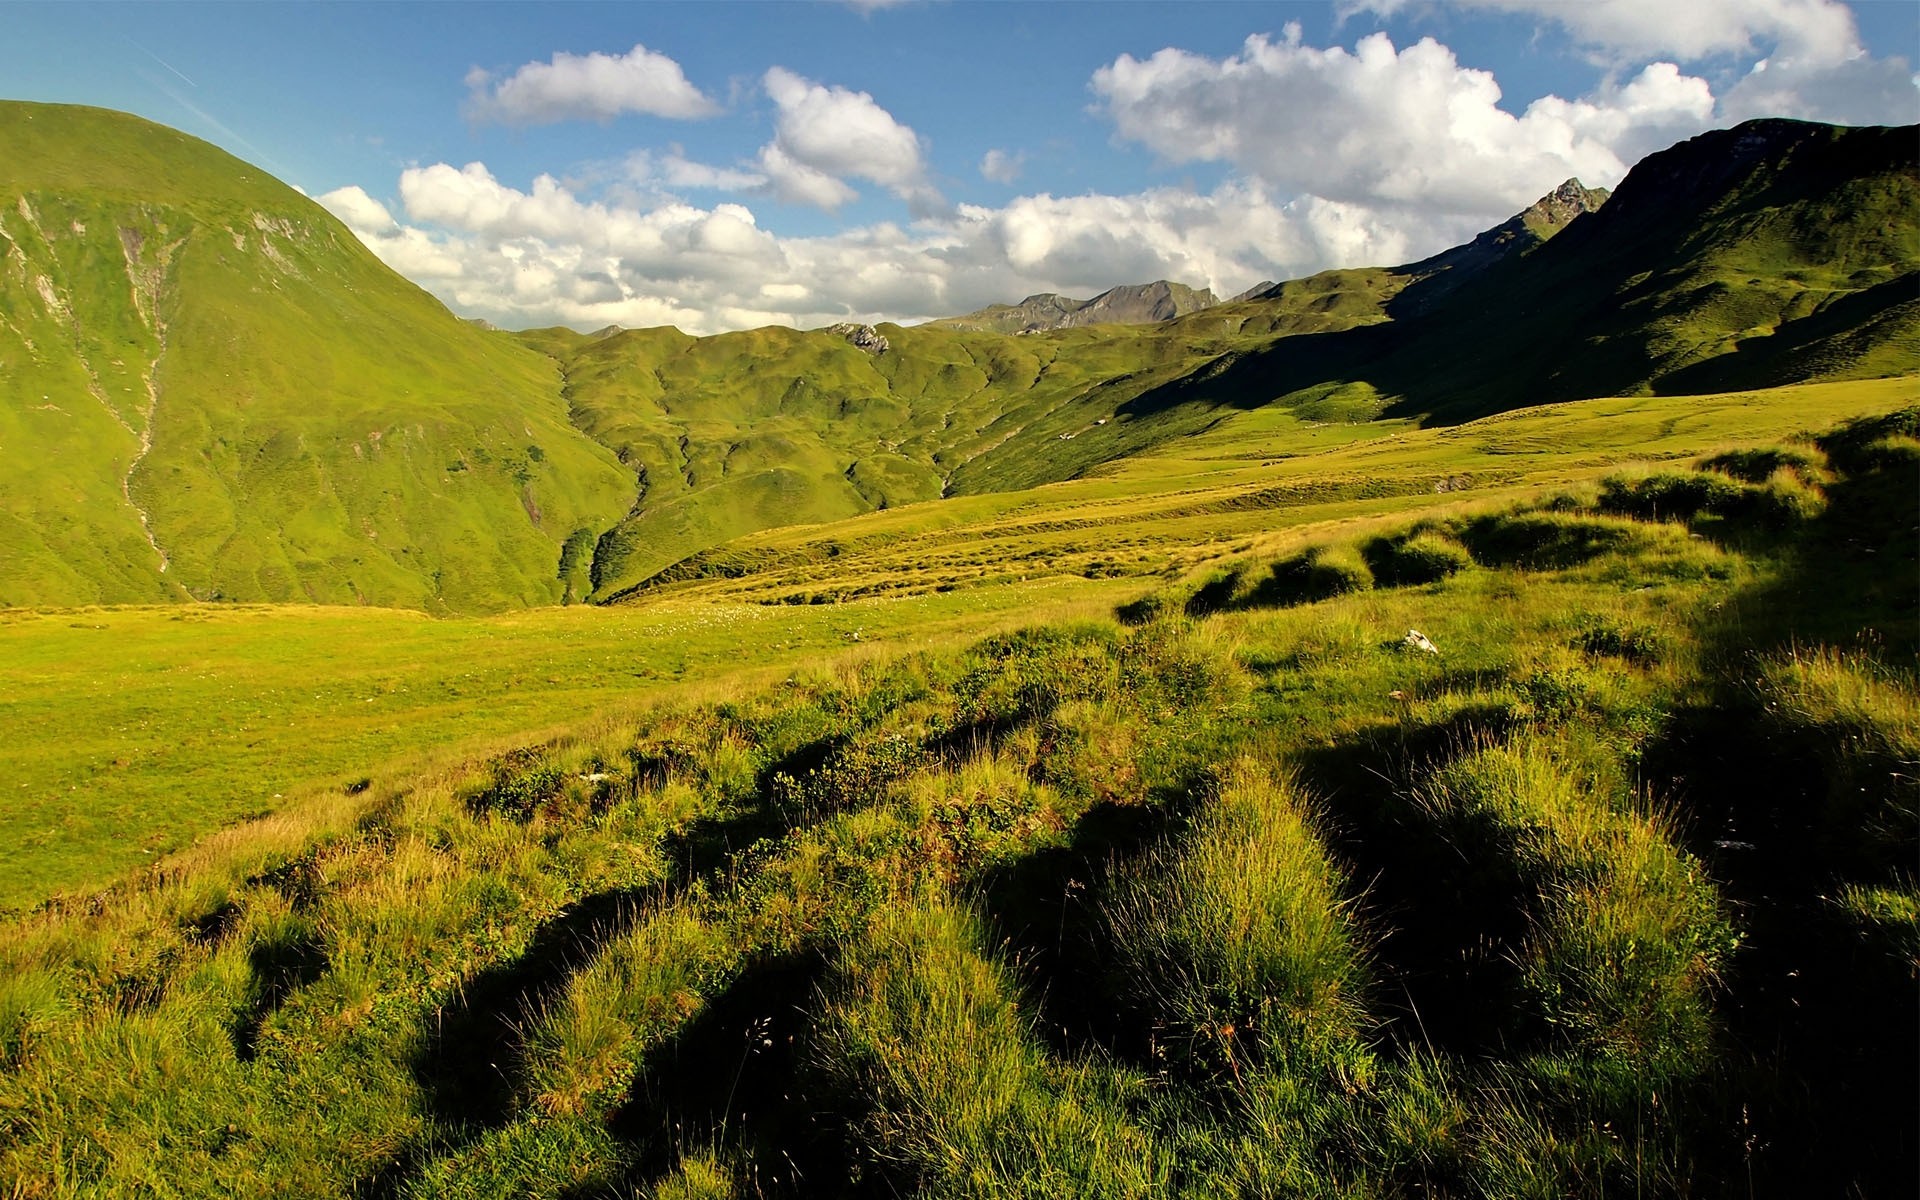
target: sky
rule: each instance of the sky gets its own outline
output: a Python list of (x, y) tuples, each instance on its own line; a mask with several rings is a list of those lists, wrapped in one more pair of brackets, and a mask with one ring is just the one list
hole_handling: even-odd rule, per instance
[(696, 334), (759, 326), (927, 320), (1051, 290), (1085, 298), (1113, 285), (1169, 278), (1227, 295), (1334, 267), (1414, 262), (1506, 219), (1569, 177), (1611, 188), (1640, 157), (1703, 131), (1766, 115), (1871, 125), (1920, 122), (1920, 3), (1909, 0), (1323, 0), (1310, 3), (866, 2), (569, 4), (7, 4), (0, 46), (0, 96), (125, 109), (209, 140), (303, 190), (347, 224), (379, 257), (459, 312), (510, 328), (674, 325)]

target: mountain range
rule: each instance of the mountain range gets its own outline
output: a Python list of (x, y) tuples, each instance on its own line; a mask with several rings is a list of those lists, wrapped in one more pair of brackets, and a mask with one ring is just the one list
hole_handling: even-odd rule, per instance
[(1546, 401), (1897, 375), (1920, 370), (1920, 182), (1914, 129), (1852, 129), (1772, 119), (1706, 134), (1646, 158), (1609, 197), (1571, 182), (1470, 243), (1408, 266), (1338, 270), (1267, 286), (1230, 302), (1169, 282), (1113, 289), (1087, 302), (1049, 295), (917, 327), (768, 328), (695, 339), (674, 329), (498, 332), (464, 321), (380, 263), (339, 222), (302, 195), (210, 145), (130, 116), (93, 109), (8, 103), (0, 117), (0, 603), (18, 605), (222, 599), (372, 604), (466, 612), (621, 596), (690, 556), (749, 532), (970, 492), (1010, 490), (1073, 477), (1252, 410), (1273, 408), (1315, 421), (1364, 422), (1383, 415), (1449, 422)]

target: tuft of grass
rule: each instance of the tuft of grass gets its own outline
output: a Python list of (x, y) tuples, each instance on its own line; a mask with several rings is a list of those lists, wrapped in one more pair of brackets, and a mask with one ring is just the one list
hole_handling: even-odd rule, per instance
[(1129, 867), (1116, 882), (1104, 915), (1115, 953), (1118, 987), (1153, 1021), (1159, 1039), (1183, 1061), (1238, 1079), (1255, 1066), (1324, 1054), (1330, 1045), (1354, 1038), (1362, 1025), (1359, 991), (1364, 977), (1338, 873), (1311, 826), (1311, 811), (1296, 782), (1243, 759), (1229, 768), (1215, 798), (1187, 834)]
[(1509, 854), (1535, 895), (1534, 926), (1524, 953), (1523, 984), (1543, 1020), (1574, 1047), (1644, 1073), (1650, 1087), (1662, 1078), (1687, 1078), (1704, 1069), (1715, 1032), (1710, 995), (1722, 965), (1738, 941), (1717, 892), (1698, 862), (1675, 845), (1659, 821), (1611, 801), (1544, 746), (1524, 741), (1471, 754), (1438, 771), (1422, 795), (1425, 806), (1482, 852)]
[(1054, 1065), (1034, 1045), (1029, 1017), (1008, 972), (980, 949), (986, 937), (977, 917), (951, 903), (931, 901), (884, 913), (868, 937), (843, 947), (823, 993), (815, 1053), (816, 1068), (864, 1112), (853, 1133), (870, 1155), (930, 1196), (1039, 1196), (1068, 1194), (1139, 1198), (1166, 1193), (1171, 1165), (1157, 1152), (1148, 1133), (1129, 1120), (1120, 1099), (1126, 1085), (1095, 1065)]

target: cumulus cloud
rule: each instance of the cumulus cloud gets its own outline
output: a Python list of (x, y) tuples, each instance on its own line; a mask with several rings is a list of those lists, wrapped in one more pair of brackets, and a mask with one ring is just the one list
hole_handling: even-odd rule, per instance
[[(1589, 0), (1451, 0), (1458, 7), (1526, 15), (1559, 26), (1577, 43), (1615, 66), (1664, 57), (1687, 63), (1716, 58), (1755, 59), (1749, 74), (1722, 95), (1717, 115), (1725, 124), (1760, 116), (1783, 116), (1850, 124), (1909, 123), (1920, 117), (1920, 92), (1905, 58), (1873, 58), (1862, 45), (1852, 8), (1838, 0)], [(1342, 12), (1370, 11), (1388, 16), (1407, 7), (1407, 0), (1351, 0)]]
[(1171, 278), (1231, 295), (1260, 279), (1293, 277), (1329, 266), (1408, 261), (1475, 233), (1471, 222), (1419, 211), (1386, 212), (1318, 197), (1284, 199), (1256, 180), (1229, 181), (1207, 194), (1170, 186), (1124, 196), (1023, 196), (1000, 208), (962, 205), (943, 216), (907, 227), (884, 221), (821, 237), (780, 237), (760, 227), (750, 207), (732, 202), (703, 208), (668, 197), (628, 203), (591, 198), (548, 175), (521, 189), (503, 183), (481, 162), (459, 167), (442, 163), (405, 170), (399, 181), (402, 221), (357, 187), (329, 193), (326, 201), (378, 255), (463, 313), (512, 327), (675, 324), (695, 334), (774, 323), (811, 327), (847, 319), (913, 321), (954, 314), (1039, 291), (1089, 295), (1121, 282)]
[(316, 197), (316, 201), (356, 231), (383, 233), (396, 227), (396, 223), (388, 209), (359, 186), (350, 185), (339, 188)]
[(557, 52), (550, 61), (527, 63), (503, 80), (476, 66), (466, 78), (470, 93), (467, 110), (473, 119), (516, 125), (541, 125), (576, 119), (607, 120), (630, 112), (686, 120), (718, 115), (722, 108), (688, 81), (679, 63), (638, 43), (627, 54), (616, 56), (596, 51), (583, 56)]
[(1024, 166), (1024, 154), (1012, 154), (997, 148), (987, 150), (979, 166), (980, 174), (989, 181), (1010, 185), (1016, 181)]
[(1170, 162), (1223, 161), (1280, 189), (1348, 203), (1435, 207), (1451, 213), (1490, 215), (1524, 204), (1570, 175), (1594, 185), (1616, 183), (1629, 164), (1616, 147), (1629, 132), (1646, 131), (1642, 141), (1700, 129), (1712, 114), (1712, 95), (1707, 83), (1669, 68), (1649, 68), (1626, 85), (1571, 102), (1546, 96), (1517, 117), (1499, 107), (1501, 88), (1490, 73), (1461, 66), (1449, 48), (1429, 38), (1399, 50), (1384, 32), (1362, 38), (1352, 50), (1304, 46), (1296, 23), (1277, 41), (1256, 34), (1237, 54), (1220, 60), (1167, 48), (1142, 61), (1126, 55), (1096, 72), (1091, 84), (1122, 138), (1143, 144)]
[(781, 199), (834, 209), (852, 199), (855, 193), (844, 181), (849, 178), (863, 179), (886, 188), (905, 201), (915, 216), (935, 215), (946, 208), (944, 200), (929, 182), (920, 136), (899, 122), (868, 93), (816, 83), (776, 65), (763, 74), (762, 84), (776, 108), (775, 139), (761, 150), (760, 163)]

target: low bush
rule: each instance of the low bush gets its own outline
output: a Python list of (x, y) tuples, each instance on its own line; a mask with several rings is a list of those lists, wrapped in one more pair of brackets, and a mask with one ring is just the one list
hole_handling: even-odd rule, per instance
[(1373, 585), (1372, 575), (1357, 551), (1349, 546), (1320, 546), (1272, 564), (1267, 575), (1244, 596), (1242, 606), (1289, 607), (1311, 603), (1370, 589)]
[(1472, 556), (1462, 547), (1435, 530), (1417, 530), (1405, 534), (1372, 539), (1362, 547), (1361, 554), (1375, 582), (1384, 587), (1411, 586), (1437, 582), (1473, 566)]

